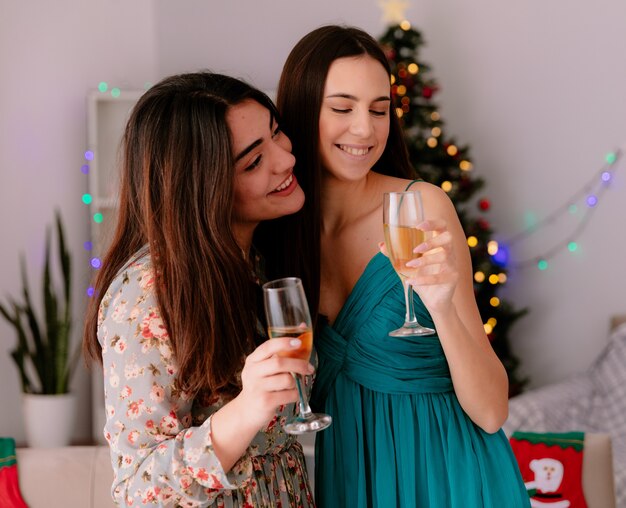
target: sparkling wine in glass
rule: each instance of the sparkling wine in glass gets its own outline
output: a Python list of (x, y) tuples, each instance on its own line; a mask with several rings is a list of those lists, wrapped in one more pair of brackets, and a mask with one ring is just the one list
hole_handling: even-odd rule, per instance
[[(312, 352), (313, 330), (308, 305), (302, 283), (299, 278), (289, 277), (268, 282), (263, 285), (264, 303), (268, 326), (268, 332), (270, 339), (287, 337), (301, 339), (301, 345), (298, 349), (281, 352), (279, 356), (309, 360)], [(302, 434), (308, 432), (314, 432), (327, 428), (332, 422), (331, 416), (311, 411), (300, 375), (294, 374), (299, 397), (299, 413), (286, 422), (284, 426), (285, 432), (292, 434)]]
[(406, 311), (404, 325), (400, 328), (392, 331), (388, 334), (395, 337), (429, 335), (436, 333), (434, 329), (420, 325), (415, 316), (413, 302), (413, 290), (407, 279), (411, 277), (415, 269), (406, 266), (407, 262), (421, 256), (412, 251), (425, 240), (425, 233), (416, 227), (424, 220), (423, 206), (420, 191), (407, 191), (405, 192), (393, 192), (384, 194), (383, 211), (383, 223), (386, 249), (390, 260), (404, 287), (404, 291)]

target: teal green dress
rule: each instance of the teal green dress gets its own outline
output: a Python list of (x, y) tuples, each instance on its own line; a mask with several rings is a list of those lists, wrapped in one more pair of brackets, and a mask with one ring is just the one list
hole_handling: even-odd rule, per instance
[[(315, 345), (319, 360), (312, 402), (315, 408), (333, 416), (333, 424), (316, 436), (315, 482), (316, 502), (319, 508), (405, 507), (410, 508), (474, 508), (481, 507), (506, 508), (529, 507), (530, 503), (512, 450), (504, 433), (488, 434), (474, 424), (462, 409), (454, 392), (447, 361), (437, 335), (405, 338), (390, 337), (387, 333), (403, 324), (405, 307), (402, 286), (388, 259), (378, 253), (368, 264), (333, 324), (320, 327), (316, 334)], [(416, 315), (420, 323), (433, 327), (432, 321), (420, 298), (415, 294)]]

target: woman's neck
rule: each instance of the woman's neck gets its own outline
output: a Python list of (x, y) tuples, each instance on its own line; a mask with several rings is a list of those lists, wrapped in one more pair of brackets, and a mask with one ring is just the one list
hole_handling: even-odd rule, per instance
[(363, 179), (356, 181), (341, 181), (327, 175), (322, 177), (321, 188), (321, 195), (322, 225), (324, 232), (331, 234), (340, 230), (369, 212), (373, 203), (378, 201), (375, 196), (381, 193), (377, 190), (379, 186), (379, 175), (371, 171)]

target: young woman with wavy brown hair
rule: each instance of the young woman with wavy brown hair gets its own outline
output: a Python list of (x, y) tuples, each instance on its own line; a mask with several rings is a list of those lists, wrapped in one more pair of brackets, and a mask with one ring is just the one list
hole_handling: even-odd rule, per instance
[(282, 431), (280, 422), (293, 412), (297, 393), (291, 372), (310, 375), (313, 367), (306, 361), (276, 356), (277, 351), (298, 347), (297, 338), (266, 341), (259, 313), (259, 280), (264, 277), (252, 238), (258, 223), (298, 211), (305, 197), (293, 173), (294, 159), (289, 138), (280, 130), (276, 109), (268, 96), (239, 80), (207, 71), (168, 77), (149, 89), (135, 105), (125, 129), (117, 229), (96, 281), (85, 324), (84, 351), (88, 359), (103, 363), (107, 420), (104, 433), (109, 444), (115, 476), (112, 492), (115, 501), (122, 506), (150, 503), (162, 506), (313, 506), (301, 445)]

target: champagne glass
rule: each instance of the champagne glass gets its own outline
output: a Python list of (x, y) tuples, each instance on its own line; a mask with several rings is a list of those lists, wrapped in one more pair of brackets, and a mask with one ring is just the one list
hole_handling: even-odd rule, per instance
[[(301, 339), (301, 345), (298, 349), (281, 352), (279, 356), (309, 360), (312, 351), (313, 331), (308, 305), (302, 283), (299, 278), (289, 277), (268, 282), (263, 285), (264, 302), (270, 339), (287, 337)], [(300, 375), (294, 374), (299, 397), (299, 413), (287, 421), (284, 426), (285, 433), (294, 434), (302, 434), (308, 432), (314, 432), (327, 428), (332, 422), (331, 416), (324, 414), (316, 414), (311, 411)]]
[(408, 191), (384, 193), (383, 217), (385, 244), (388, 256), (404, 287), (404, 291), (406, 310), (404, 326), (390, 332), (390, 336), (399, 337), (429, 335), (436, 333), (434, 329), (420, 325), (415, 316), (413, 302), (413, 290), (407, 280), (416, 269), (406, 266), (407, 262), (422, 255), (413, 252), (414, 248), (423, 242), (425, 238), (425, 233), (416, 227), (424, 220), (423, 206), (420, 191)]

